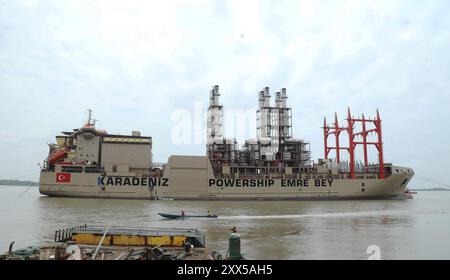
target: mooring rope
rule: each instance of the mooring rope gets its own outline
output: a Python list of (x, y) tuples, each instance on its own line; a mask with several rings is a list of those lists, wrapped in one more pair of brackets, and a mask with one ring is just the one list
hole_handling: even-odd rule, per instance
[(436, 180), (419, 174), (415, 173), (414, 175), (425, 180), (433, 183), (436, 184), (443, 186), (447, 188), (450, 188), (450, 184), (447, 184)]

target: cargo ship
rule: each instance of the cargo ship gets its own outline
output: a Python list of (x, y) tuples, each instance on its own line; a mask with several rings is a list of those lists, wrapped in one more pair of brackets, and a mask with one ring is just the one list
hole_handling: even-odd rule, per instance
[[(258, 93), (257, 126), (257, 139), (248, 139), (240, 148), (235, 138), (225, 138), (223, 134), (223, 122), (224, 108), (220, 103), (219, 86), (215, 85), (210, 91), (207, 119), (206, 154), (202, 156), (171, 155), (165, 164), (153, 164), (152, 148), (153, 140), (151, 136), (141, 136), (140, 131), (134, 131), (129, 135), (110, 134), (96, 128), (90, 112), (87, 123), (80, 128), (64, 132), (56, 137), (56, 143), (49, 144), (49, 153), (41, 168), (39, 188), (41, 194), (58, 197), (111, 198), (126, 199), (171, 200), (322, 200), (345, 199), (400, 199), (411, 198), (405, 193), (407, 185), (414, 175), (412, 168), (397, 166), (384, 162), (381, 121), (378, 109), (375, 118), (353, 117), (348, 109), (346, 121), (339, 124), (336, 113), (334, 123), (330, 124), (324, 119), (322, 130), (324, 137), (324, 158), (315, 161), (311, 160), (310, 144), (306, 141), (292, 137), (292, 109), (287, 106), (287, 95), (285, 87), (275, 93), (275, 104), (271, 104), (270, 87), (265, 87)], [(377, 154), (375, 163), (369, 163), (369, 151)], [(362, 150), (362, 160), (357, 158)]]

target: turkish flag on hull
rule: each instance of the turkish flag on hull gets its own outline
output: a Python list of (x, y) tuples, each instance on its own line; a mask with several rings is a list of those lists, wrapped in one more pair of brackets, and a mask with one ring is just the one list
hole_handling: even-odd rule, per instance
[(59, 183), (70, 183), (71, 181), (71, 174), (69, 173), (56, 173), (56, 182)]

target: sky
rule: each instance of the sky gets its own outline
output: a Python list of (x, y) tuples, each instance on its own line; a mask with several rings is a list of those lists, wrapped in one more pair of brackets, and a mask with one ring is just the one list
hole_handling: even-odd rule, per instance
[[(204, 135), (193, 130), (205, 126), (210, 87), (219, 84), (222, 104), (229, 110), (256, 110), (259, 90), (268, 85), (273, 93), (283, 87), (287, 88), (288, 103), (293, 109), (293, 137), (309, 140), (313, 159), (323, 158), (323, 118), (333, 119), (335, 111), (343, 122), (349, 106), (354, 116), (374, 117), (379, 109), (383, 124), (384, 161), (413, 168), (417, 175), (411, 183), (412, 187), (441, 187), (450, 184), (447, 174), (449, 166), (450, 144), (449, 106), (450, 100), (450, 2), (446, 0), (366, 1), (219, 1), (188, 0), (184, 1), (122, 1), (108, 0), (66, 1), (0, 0), (0, 179), (39, 179), (39, 164), (48, 154), (47, 143), (52, 143), (56, 134), (82, 126), (86, 119), (86, 110), (91, 107), (99, 128), (118, 134), (130, 134), (133, 129), (153, 137), (153, 153), (155, 161), (164, 163), (171, 154), (205, 155)], [(173, 131), (179, 120), (176, 116), (179, 111), (191, 112), (192, 140), (188, 145), (174, 141)], [(231, 130), (226, 137), (236, 137)], [(377, 156), (371, 151), (370, 160)], [(253, 131), (247, 137), (254, 137)]]

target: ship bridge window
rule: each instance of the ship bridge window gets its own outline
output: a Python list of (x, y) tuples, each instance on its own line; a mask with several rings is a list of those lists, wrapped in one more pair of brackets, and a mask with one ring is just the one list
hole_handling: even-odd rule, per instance
[(62, 172), (81, 173), (82, 171), (82, 167), (78, 166), (63, 166), (62, 168)]
[(100, 167), (86, 167), (85, 169), (85, 173), (100, 173), (102, 171)]

